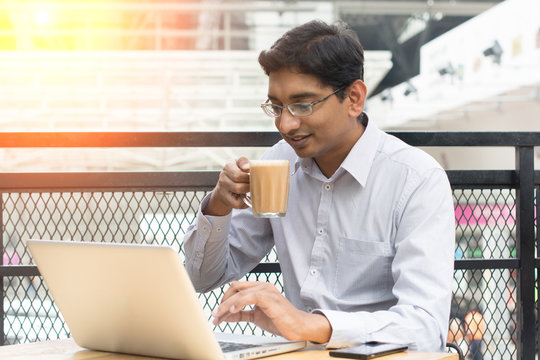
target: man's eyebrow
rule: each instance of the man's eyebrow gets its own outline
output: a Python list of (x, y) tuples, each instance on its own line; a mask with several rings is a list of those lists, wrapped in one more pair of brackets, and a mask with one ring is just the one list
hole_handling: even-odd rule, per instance
[[(305, 92), (299, 93), (291, 95), (290, 98), (292, 100), (302, 99), (306, 98), (313, 97), (317, 96), (317, 94), (312, 92), (307, 91)], [(269, 100), (273, 101), (280, 100), (273, 96), (270, 94), (268, 94), (267, 97)]]

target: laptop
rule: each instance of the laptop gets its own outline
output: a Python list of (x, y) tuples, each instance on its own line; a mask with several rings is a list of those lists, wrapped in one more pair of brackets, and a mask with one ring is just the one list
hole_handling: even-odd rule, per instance
[[(27, 240), (27, 246), (65, 321), (75, 342), (80, 346), (88, 349), (176, 359), (251, 359), (301, 349), (307, 345), (304, 341), (287, 341), (283, 338), (228, 334), (214, 334), (177, 252), (169, 246), (40, 240)], [(218, 339), (225, 341), (221, 347)]]

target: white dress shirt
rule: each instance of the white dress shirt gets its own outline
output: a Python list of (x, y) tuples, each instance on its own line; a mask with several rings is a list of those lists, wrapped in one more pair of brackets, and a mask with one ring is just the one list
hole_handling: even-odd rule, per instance
[[(453, 274), (453, 256), (455, 237), (454, 211), (451, 189), (445, 172), (435, 160), (425, 153), (380, 130), (371, 122), (332, 178), (325, 178), (312, 158), (298, 158), (287, 142), (281, 141), (264, 154), (264, 159), (288, 159), (291, 165), (289, 203), (286, 216), (278, 219), (259, 219), (252, 216), (251, 209), (237, 210), (224, 217), (205, 216), (199, 211), (196, 221), (187, 231), (184, 242), (187, 270), (197, 290), (203, 292), (240, 278), (256, 266), (274, 246), (281, 266), (285, 295), (297, 308), (305, 311), (323, 313), (332, 325), (332, 334), (327, 347), (342, 347), (357, 343), (372, 341), (406, 343), (414, 350), (437, 351), (444, 349), (447, 335)], [(207, 205), (207, 197), (200, 206)]]

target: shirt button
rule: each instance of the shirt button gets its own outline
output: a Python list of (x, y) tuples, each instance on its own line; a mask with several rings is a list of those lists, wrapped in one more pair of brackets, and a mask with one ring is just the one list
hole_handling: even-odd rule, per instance
[(328, 191), (332, 189), (332, 186), (331, 185), (327, 183), (327, 184), (324, 185), (324, 189)]
[(202, 253), (200, 251), (196, 251), (195, 256), (196, 254), (197, 259), (198, 258), (202, 257)]
[(322, 228), (321, 227), (318, 231), (318, 234), (322, 235), (323, 233), (324, 235), (325, 230)]
[(311, 307), (309, 307), (305, 310), (307, 310), (307, 312), (311, 313), (313, 310)]
[(310, 271), (311, 275), (315, 276), (316, 275), (318, 271), (315, 269), (311, 269)]
[(208, 227), (207, 226), (203, 226), (202, 230), (205, 232), (208, 232)]
[(216, 227), (216, 232), (218, 232), (218, 233), (222, 231), (222, 230), (219, 226), (217, 229)]

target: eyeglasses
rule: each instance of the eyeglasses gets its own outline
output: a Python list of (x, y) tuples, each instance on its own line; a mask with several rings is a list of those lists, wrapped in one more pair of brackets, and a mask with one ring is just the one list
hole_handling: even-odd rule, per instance
[(339, 88), (330, 94), (323, 98), (319, 100), (309, 103), (293, 103), (283, 106), (271, 103), (270, 103), (268, 99), (265, 103), (261, 104), (261, 107), (266, 114), (270, 117), (275, 118), (279, 118), (282, 114), (283, 109), (287, 108), (291, 115), (298, 117), (303, 117), (311, 115), (313, 112), (313, 106), (319, 103), (323, 102), (333, 95), (347, 87), (345, 86)]

